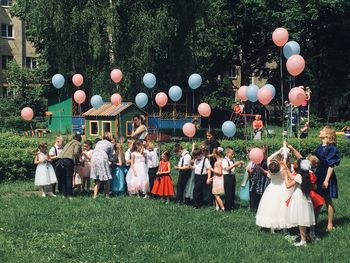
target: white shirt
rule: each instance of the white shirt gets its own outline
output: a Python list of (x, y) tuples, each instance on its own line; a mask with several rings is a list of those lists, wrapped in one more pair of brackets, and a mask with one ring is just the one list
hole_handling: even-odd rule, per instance
[[(53, 156), (54, 157), (59, 155), (63, 149), (63, 147), (62, 146), (58, 146), (54, 145), (54, 146), (50, 148), (49, 152), (49, 156)], [(56, 153), (57, 151), (57, 155)]]
[(222, 162), (222, 166), (223, 170), (222, 170), (224, 175), (231, 174), (233, 174), (235, 170), (235, 168), (233, 168), (229, 171), (225, 170), (227, 169), (224, 169), (234, 164), (234, 160), (230, 160), (228, 157), (224, 157), (226, 158), (223, 158)]
[[(208, 169), (212, 167), (211, 166), (209, 159), (207, 158), (202, 157), (201, 159), (196, 159), (194, 162), (194, 168), (195, 174), (202, 175), (207, 175), (208, 173)], [(203, 173), (202, 171), (203, 168)], [(205, 163), (204, 161), (205, 159)]]
[[(125, 153), (125, 160), (127, 161), (131, 161), (131, 151), (129, 150), (131, 150), (129, 147), (128, 149)], [(131, 164), (126, 162), (126, 166), (130, 166)]]
[(155, 168), (159, 166), (159, 158), (158, 153), (159, 155), (159, 150), (158, 148), (154, 148), (153, 151), (150, 151), (146, 149), (145, 148), (144, 153), (146, 156), (147, 160), (147, 164), (148, 168)]
[(178, 164), (179, 167), (189, 166), (192, 158), (188, 151), (186, 150), (184, 150), (181, 155), (181, 157)]

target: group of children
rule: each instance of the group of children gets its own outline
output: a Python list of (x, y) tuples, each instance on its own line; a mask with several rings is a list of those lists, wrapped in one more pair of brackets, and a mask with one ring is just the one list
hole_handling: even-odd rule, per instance
[[(270, 228), (272, 233), (278, 229), (284, 229), (299, 226), (300, 234), (300, 241), (294, 245), (305, 246), (307, 236), (306, 227), (310, 227), (310, 240), (317, 240), (314, 230), (317, 218), (321, 207), (326, 203), (328, 212), (328, 230), (332, 230), (334, 211), (332, 199), (337, 197), (337, 181), (334, 172), (334, 166), (339, 164), (340, 160), (335, 144), (335, 132), (331, 127), (326, 127), (319, 133), (323, 143), (316, 149), (316, 154), (304, 159), (301, 154), (290, 145), (285, 145), (278, 151), (267, 158), (267, 148), (264, 148), (265, 158), (261, 163), (257, 164), (250, 161), (246, 167), (246, 173), (241, 186), (241, 190), (249, 190), (249, 206), (252, 211), (257, 211), (256, 218), (256, 225), (265, 228)], [(219, 211), (230, 211), (234, 209), (236, 183), (235, 168), (242, 166), (244, 162), (235, 160), (235, 153), (232, 147), (221, 148), (217, 147), (210, 153), (205, 142), (199, 148), (193, 144), (191, 153), (179, 144), (174, 145), (174, 152), (179, 157), (179, 161), (173, 169), (178, 171), (178, 178), (175, 201), (179, 204), (192, 204), (196, 209), (206, 204), (215, 203), (215, 209)], [(112, 175), (112, 180), (108, 181), (111, 193), (115, 195), (127, 194), (131, 196), (139, 196), (162, 199), (167, 204), (175, 195), (173, 180), (171, 174), (170, 151), (163, 152), (159, 161), (160, 148), (154, 146), (153, 142), (140, 140), (127, 140), (128, 149), (123, 151), (123, 142), (114, 141), (114, 160), (109, 163)], [(55, 145), (48, 154), (46, 144), (40, 144), (35, 160), (38, 165), (35, 178), (35, 185), (43, 187), (57, 182), (51, 163), (58, 156), (62, 146), (62, 138), (58, 137)], [(79, 175), (81, 190), (89, 191), (90, 178), (97, 180), (90, 176), (90, 163), (93, 155), (92, 142), (85, 140), (79, 164), (76, 168), (76, 180)], [(295, 164), (291, 163), (292, 153), (296, 159)], [(49, 191), (48, 195), (54, 195), (54, 191)], [(48, 192), (43, 190), (43, 197)]]

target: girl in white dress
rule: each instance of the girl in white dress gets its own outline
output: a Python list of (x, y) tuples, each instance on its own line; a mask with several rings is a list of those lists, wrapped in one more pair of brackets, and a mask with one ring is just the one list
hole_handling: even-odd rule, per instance
[(52, 191), (45, 193), (44, 186), (47, 186), (46, 189), (52, 189), (52, 185), (58, 182), (57, 181), (56, 175), (48, 155), (47, 148), (47, 144), (45, 143), (41, 143), (38, 148), (37, 153), (35, 157), (34, 164), (38, 165), (37, 166), (35, 174), (35, 186), (37, 186), (41, 189), (42, 193), (42, 197), (46, 197), (46, 195), (55, 196)]
[(312, 202), (309, 195), (312, 187), (310, 180), (309, 171), (311, 167), (310, 161), (306, 160), (299, 160), (297, 161), (296, 176), (292, 176), (290, 171), (285, 164), (283, 168), (285, 175), (285, 183), (288, 189), (295, 186), (295, 188), (289, 203), (287, 216), (288, 226), (293, 227), (299, 226), (299, 229), (301, 238), (300, 242), (293, 244), (296, 246), (306, 246), (306, 227), (309, 227), (315, 225), (315, 221), (314, 210)]
[(143, 152), (144, 147), (143, 146), (143, 141), (137, 140), (134, 144), (132, 148), (131, 162), (131, 166), (126, 176), (126, 180), (128, 192), (131, 195), (138, 195), (143, 194), (146, 199), (149, 191), (148, 168), (146, 164), (146, 159)]

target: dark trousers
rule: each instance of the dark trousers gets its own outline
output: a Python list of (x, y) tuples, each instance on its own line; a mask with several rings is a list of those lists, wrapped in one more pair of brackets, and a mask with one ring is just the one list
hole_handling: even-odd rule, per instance
[(195, 178), (193, 194), (193, 199), (194, 207), (197, 208), (201, 207), (203, 204), (203, 198), (206, 184), (207, 176), (208, 175), (201, 175), (195, 174)]
[[(57, 188), (59, 193), (62, 193), (62, 188), (63, 180), (65, 173), (65, 169), (60, 168), (56, 167), (58, 168), (55, 168), (55, 172), (57, 179)], [(53, 193), (57, 192), (56, 191), (56, 188), (54, 185)]]
[(188, 181), (191, 175), (191, 170), (180, 170), (177, 184), (177, 190), (176, 201), (179, 203), (183, 203), (184, 199), (184, 192)]
[(158, 170), (158, 167), (154, 167), (156, 168), (150, 168), (148, 169), (149, 185), (150, 189), (149, 191), (151, 194), (151, 192), (153, 188), (154, 182), (156, 178), (156, 174)]
[(73, 181), (74, 167), (74, 163), (72, 159), (64, 158), (63, 159), (63, 160), (65, 171), (62, 183), (62, 192), (65, 197), (69, 197), (72, 196), (73, 186)]
[(249, 205), (251, 210), (253, 211), (257, 211), (260, 202), (261, 196), (261, 194), (258, 194), (257, 191), (256, 186), (254, 186), (250, 189), (249, 196), (250, 200), (249, 201)]
[(236, 179), (234, 174), (225, 174), (224, 177), (224, 182), (225, 200), (225, 211), (229, 211), (234, 209), (235, 192), (236, 186)]

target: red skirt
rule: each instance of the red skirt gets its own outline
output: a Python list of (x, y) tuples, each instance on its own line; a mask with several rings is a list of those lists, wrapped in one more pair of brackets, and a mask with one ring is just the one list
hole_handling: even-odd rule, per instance
[(160, 196), (165, 197), (169, 197), (174, 196), (174, 188), (172, 180), (170, 176), (171, 175), (163, 175), (155, 180), (151, 193)]
[(326, 203), (325, 202), (324, 198), (313, 190), (311, 190), (310, 195), (310, 197), (312, 201), (314, 208), (319, 208), (317, 207), (322, 206)]

